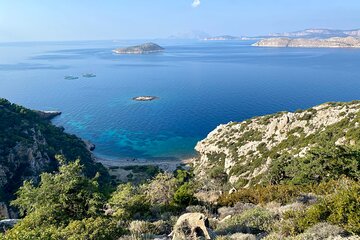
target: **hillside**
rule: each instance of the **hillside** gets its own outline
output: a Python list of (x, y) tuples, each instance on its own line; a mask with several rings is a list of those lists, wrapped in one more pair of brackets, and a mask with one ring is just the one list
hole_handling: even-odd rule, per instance
[(291, 32), (279, 33), (269, 34), (270, 37), (276, 37), (297, 38), (322, 38), (341, 37), (349, 37), (347, 36), (356, 37), (360, 37), (360, 29), (348, 30), (344, 30), (324, 29), (313, 28), (311, 29), (307, 29), (299, 31)]
[[(18, 182), (23, 179), (37, 180), (39, 173), (46, 170), (51, 172), (41, 174), (38, 182), (25, 181), (21, 187), (12, 185), (12, 191), (18, 189), (15, 200), (11, 201), (12, 207), (17, 208), (23, 219), (8, 219), (0, 221), (0, 238), (5, 240), (22, 239), (76, 239), (103, 240), (155, 239), (170, 240), (207, 239), (211, 240), (254, 239), (272, 240), (277, 239), (293, 240), (324, 239), (359, 239), (360, 229), (360, 149), (360, 102), (340, 103), (327, 103), (304, 111), (284, 112), (255, 118), (239, 123), (231, 123), (219, 126), (195, 147), (201, 156), (193, 163), (193, 169), (178, 169), (173, 172), (160, 172), (154, 168), (131, 166), (134, 172), (151, 172), (151, 177), (139, 181), (119, 182), (118, 186), (104, 191), (99, 178), (93, 176), (96, 171), (102, 171), (102, 167), (94, 163), (84, 143), (77, 137), (64, 133), (62, 129), (54, 126), (37, 112), (1, 100), (0, 108), (1, 126), (1, 164), (2, 182), (9, 188), (14, 180)], [(58, 157), (59, 161), (54, 160), (55, 153), (61, 153), (66, 157)], [(80, 155), (81, 161), (65, 161)], [(129, 180), (138, 176), (128, 176)]]
[(352, 37), (332, 37), (334, 38), (318, 39), (295, 38), (294, 39), (290, 38), (270, 38), (261, 40), (252, 45), (254, 46), (259, 47), (291, 47), (314, 48), (360, 48), (360, 39)]
[[(287, 182), (292, 182), (296, 184), (303, 184), (312, 179), (321, 181), (324, 176), (318, 175), (322, 173), (331, 174), (330, 170), (326, 172), (325, 168), (332, 168), (327, 162), (317, 162), (313, 159), (322, 154), (346, 154), (360, 147), (360, 102), (351, 102), (349, 103), (327, 103), (304, 111), (290, 112), (281, 112), (276, 114), (258, 117), (239, 123), (233, 122), (219, 126), (207, 136), (207, 138), (197, 144), (196, 149), (200, 155), (194, 163), (195, 171), (199, 178), (206, 179), (215, 184), (225, 184), (227, 189), (253, 186), (259, 184), (277, 184)], [(357, 172), (360, 164), (357, 159), (357, 165), (348, 167), (354, 167)], [(301, 172), (309, 174), (308, 178), (300, 176)], [(359, 173), (354, 174), (353, 178), (359, 178)], [(345, 175), (349, 175), (352, 170), (348, 169)], [(314, 172), (310, 171), (314, 166)], [(223, 181), (219, 181), (219, 175)], [(320, 169), (317, 173), (315, 169)]]
[(108, 174), (105, 168), (100, 164), (94, 162), (91, 153), (87, 148), (86, 144), (79, 138), (74, 135), (65, 133), (63, 128), (57, 127), (51, 124), (49, 120), (41, 112), (30, 110), (15, 104), (11, 104), (8, 100), (0, 99), (0, 182), (1, 202), (12, 198), (15, 191), (22, 185), (23, 181), (31, 179), (36, 182), (41, 172), (51, 172), (57, 169), (59, 162), (55, 159), (55, 155), (60, 154), (64, 155), (68, 160), (74, 160), (80, 157), (81, 162), (85, 167), (85, 171), (88, 176), (95, 176), (96, 172), (100, 172), (104, 181), (108, 181)]

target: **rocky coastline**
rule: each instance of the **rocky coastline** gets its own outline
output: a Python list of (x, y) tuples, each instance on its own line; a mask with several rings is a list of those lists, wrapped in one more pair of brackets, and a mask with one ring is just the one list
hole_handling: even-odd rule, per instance
[(271, 38), (263, 39), (251, 45), (253, 46), (258, 47), (264, 47), (287, 48), (360, 48), (360, 38), (350, 37), (331, 37), (333, 38), (319, 39), (293, 38)]

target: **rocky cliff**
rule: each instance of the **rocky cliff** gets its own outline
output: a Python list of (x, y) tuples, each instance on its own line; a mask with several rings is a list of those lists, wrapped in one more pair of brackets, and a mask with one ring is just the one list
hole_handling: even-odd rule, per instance
[(320, 39), (313, 39), (297, 38), (293, 39), (289, 38), (275, 38), (263, 39), (252, 45), (254, 46), (259, 47), (291, 47), (314, 48), (360, 48), (360, 38), (348, 37), (343, 38), (341, 37), (332, 37), (334, 38)]
[(108, 178), (108, 173), (102, 165), (94, 162), (92, 155), (83, 141), (76, 136), (65, 133), (64, 129), (52, 125), (48, 119), (48, 115), (44, 116), (43, 112), (34, 111), (11, 103), (4, 99), (0, 99), (0, 196), (0, 201), (6, 201), (12, 198), (14, 193), (25, 179), (37, 181), (40, 174), (43, 172), (55, 171), (59, 165), (55, 157), (56, 154), (62, 154), (70, 161), (80, 158), (85, 167), (85, 173), (90, 176), (94, 176), (96, 172), (100, 172), (104, 181)]
[[(302, 162), (315, 149), (322, 148), (326, 150), (338, 146), (356, 148), (360, 147), (360, 102), (355, 101), (348, 103), (326, 103), (304, 111), (300, 110), (295, 112), (284, 112), (255, 118), (241, 122), (232, 122), (219, 126), (195, 146), (200, 156), (194, 162), (195, 174), (210, 184), (210, 183), (227, 186), (228, 190), (232, 187), (236, 188), (269, 183), (275, 179), (284, 179), (286, 174), (283, 168), (292, 164), (295, 170), (297, 162)], [(318, 163), (318, 166), (326, 167), (326, 163)], [(293, 179), (297, 172), (288, 178)]]

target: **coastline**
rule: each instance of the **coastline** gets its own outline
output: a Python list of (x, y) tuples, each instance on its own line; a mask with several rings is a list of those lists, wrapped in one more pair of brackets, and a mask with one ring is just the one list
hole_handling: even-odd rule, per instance
[(177, 167), (185, 165), (189, 165), (193, 160), (196, 157), (192, 157), (180, 159), (128, 159), (130, 158), (124, 159), (108, 159), (104, 157), (96, 156), (94, 156), (96, 162), (102, 163), (105, 167), (109, 169), (110, 168), (119, 167), (117, 168), (132, 166), (156, 166), (165, 171), (172, 171), (176, 170)]

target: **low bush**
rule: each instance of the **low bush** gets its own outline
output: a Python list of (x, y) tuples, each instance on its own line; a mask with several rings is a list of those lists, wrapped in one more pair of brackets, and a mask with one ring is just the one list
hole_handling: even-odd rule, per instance
[(257, 234), (257, 233), (270, 231), (276, 217), (274, 214), (262, 208), (257, 207), (246, 211), (241, 214), (232, 217), (228, 219), (223, 222), (219, 223), (216, 230), (218, 234), (222, 235), (232, 233), (242, 232), (243, 233), (253, 233)]

